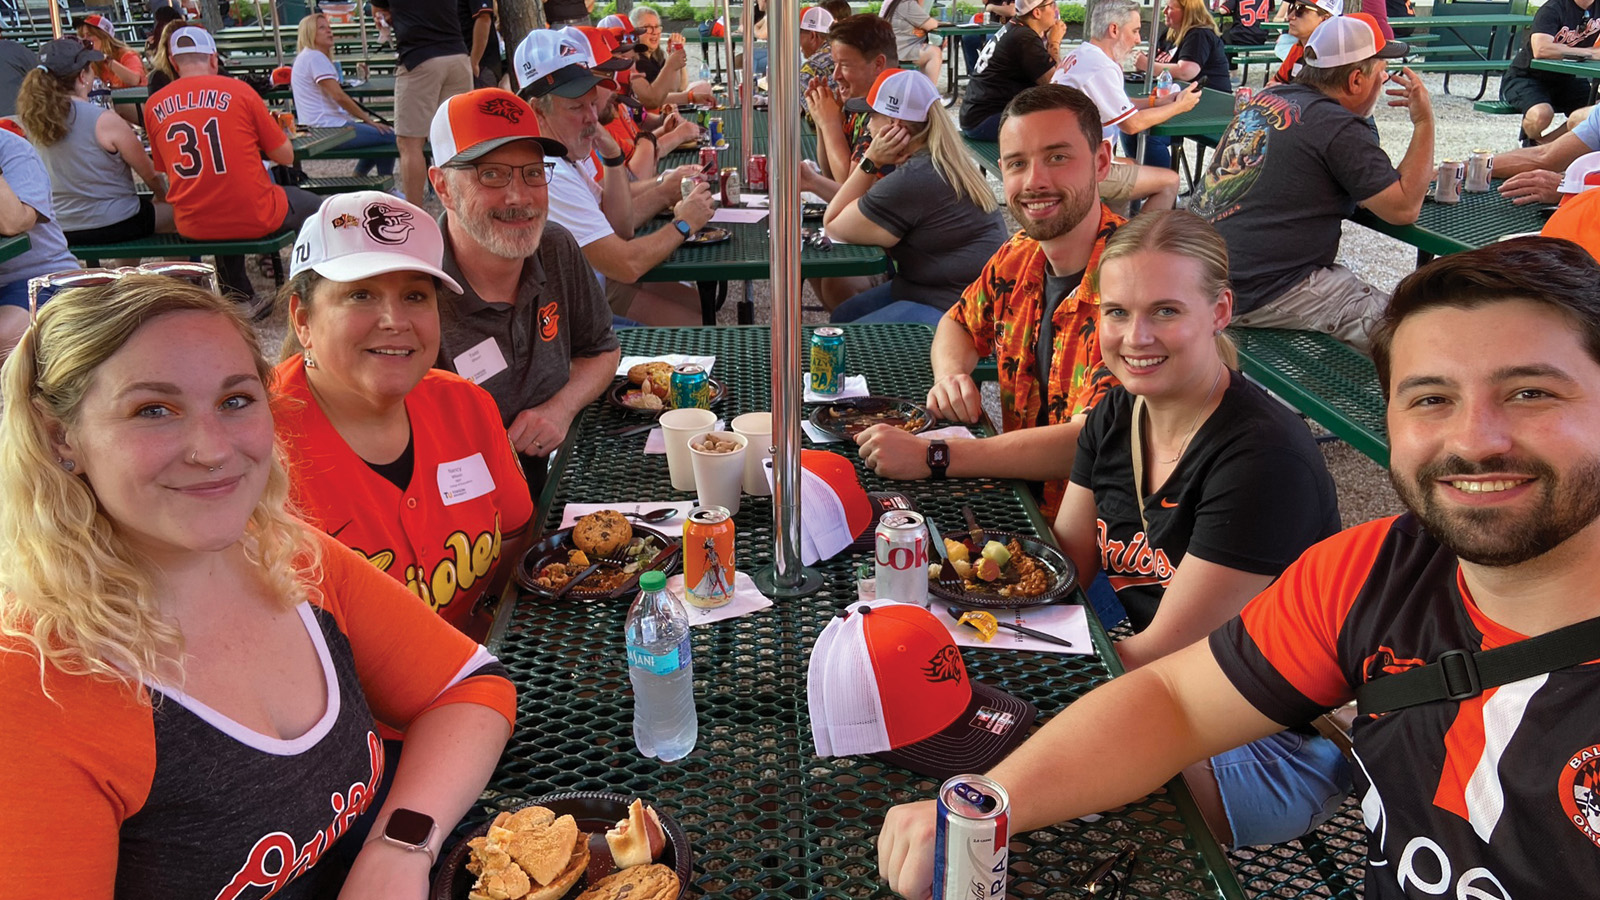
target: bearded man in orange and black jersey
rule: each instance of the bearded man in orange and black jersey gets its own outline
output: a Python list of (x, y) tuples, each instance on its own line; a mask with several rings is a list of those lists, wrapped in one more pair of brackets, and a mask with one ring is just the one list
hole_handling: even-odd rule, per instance
[[(1600, 460), (1592, 441), (1600, 426), (1600, 265), (1574, 243), (1526, 237), (1438, 260), (1401, 282), (1375, 340), (1375, 357), (1389, 400), (1392, 480), (1411, 513), (1354, 527), (1313, 547), (1236, 618), (1201, 642), (1116, 679), (1067, 709), (990, 773), (1012, 796), (1011, 826), (1024, 830), (1111, 807), (1147, 792), (1195, 759), (1310, 719), (1351, 699), (1362, 684), (1451, 651), (1475, 651), (1514, 644), (1600, 615), (1592, 578), (1600, 559)], [(1443, 699), (1356, 719), (1357, 791), (1370, 834), (1365, 894), (1378, 900), (1460, 897), (1567, 897), (1600, 880), (1600, 815), (1594, 770), (1600, 754), (1600, 667), (1591, 662), (1511, 681), (1461, 699)], [(879, 842), (880, 863), (892, 889), (908, 897), (926, 894), (932, 861), (933, 810), (925, 802), (890, 809)], [(1095, 758), (1095, 779), (1061, 779), (1063, 764)]]

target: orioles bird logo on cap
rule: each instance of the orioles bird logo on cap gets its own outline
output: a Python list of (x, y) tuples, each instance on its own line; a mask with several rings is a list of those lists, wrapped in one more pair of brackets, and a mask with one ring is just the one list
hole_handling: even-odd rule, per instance
[(495, 97), (486, 100), (479, 105), (480, 112), (505, 119), (512, 124), (517, 124), (523, 116), (523, 112), (518, 105), (503, 97)]
[(365, 220), (364, 225), (367, 232), (375, 241), (387, 244), (399, 244), (404, 242), (414, 227), (411, 222), (412, 214), (408, 211), (394, 208), (384, 203), (372, 203), (364, 211)]
[(937, 652), (930, 660), (928, 665), (922, 671), (930, 682), (952, 681), (960, 681), (962, 677), (963, 665), (959, 651), (952, 645), (946, 645)]

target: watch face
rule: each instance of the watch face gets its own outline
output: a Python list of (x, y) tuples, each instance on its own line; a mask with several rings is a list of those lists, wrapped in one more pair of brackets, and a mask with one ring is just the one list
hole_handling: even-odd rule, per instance
[(425, 845), (432, 833), (434, 822), (430, 816), (407, 809), (399, 808), (392, 813), (385, 827), (384, 835), (396, 841), (417, 846)]

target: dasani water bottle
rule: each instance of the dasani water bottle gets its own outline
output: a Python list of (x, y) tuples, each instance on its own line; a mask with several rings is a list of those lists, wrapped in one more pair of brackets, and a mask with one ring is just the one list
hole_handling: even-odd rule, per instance
[(654, 570), (639, 577), (641, 591), (628, 611), (625, 633), (630, 678), (634, 694), (634, 737), (641, 754), (669, 762), (688, 756), (697, 742), (698, 724), (694, 695), (691, 647), (687, 615), (681, 600), (666, 588), (665, 574)]

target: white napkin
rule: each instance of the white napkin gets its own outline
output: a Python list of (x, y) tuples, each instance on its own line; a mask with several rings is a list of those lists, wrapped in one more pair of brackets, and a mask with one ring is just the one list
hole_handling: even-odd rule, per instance
[(844, 440), (822, 430), (807, 419), (802, 419), (800, 424), (804, 433), (813, 443), (822, 444), (836, 442)]
[(921, 432), (918, 436), (929, 440), (942, 439), (940, 440), (974, 438), (975, 434), (966, 426), (957, 424)]
[(703, 366), (709, 376), (716, 361), (716, 356), (700, 356), (681, 354), (664, 354), (656, 356), (625, 356), (621, 358), (615, 375), (626, 376), (631, 368), (635, 365), (651, 362), (665, 362), (675, 367), (687, 363), (693, 363)]
[(752, 209), (721, 207), (715, 211), (709, 221), (714, 224), (754, 224), (762, 221), (768, 217), (768, 210), (763, 208)]
[(969, 625), (957, 625), (956, 620), (948, 615), (945, 609), (948, 604), (931, 595), (932, 611), (950, 630), (957, 645), (1002, 650), (1023, 650), (1063, 654), (1095, 655), (1084, 608), (1075, 604), (1048, 605), (1017, 610), (989, 609), (1001, 622), (1010, 622), (1060, 637), (1072, 642), (1073, 646), (1069, 648), (1006, 630), (1001, 628), (991, 642), (984, 642), (977, 631)]
[[(745, 572), (736, 570), (734, 580), (734, 597), (727, 605), (712, 609), (704, 609), (684, 603), (691, 626), (699, 626), (727, 619), (739, 617), (766, 609), (773, 605), (773, 601), (760, 593), (753, 581)], [(680, 573), (668, 578), (667, 587), (681, 598), (685, 596), (684, 585), (684, 575)]]
[[(662, 502), (646, 501), (641, 502), (589, 503), (569, 503), (563, 511), (561, 528), (572, 527), (578, 518), (600, 510), (611, 509), (626, 513), (644, 513), (657, 509), (669, 507), (674, 508), (679, 513), (672, 518), (655, 523), (647, 523), (647, 527), (653, 528), (669, 535), (680, 533), (687, 517), (696, 505), (692, 501), (676, 502)], [(635, 520), (629, 520), (638, 524)]]
[[(666, 453), (663, 431), (659, 426), (649, 431), (643, 452), (649, 454), (662, 455)], [(724, 419), (719, 418), (705, 430), (710, 431), (723, 431), (725, 423)]]
[(803, 397), (803, 402), (810, 403), (824, 403), (844, 399), (869, 396), (869, 389), (864, 375), (846, 376), (844, 387), (840, 393), (833, 395), (824, 395), (813, 392), (809, 385), (809, 373), (805, 373), (806, 387)]

